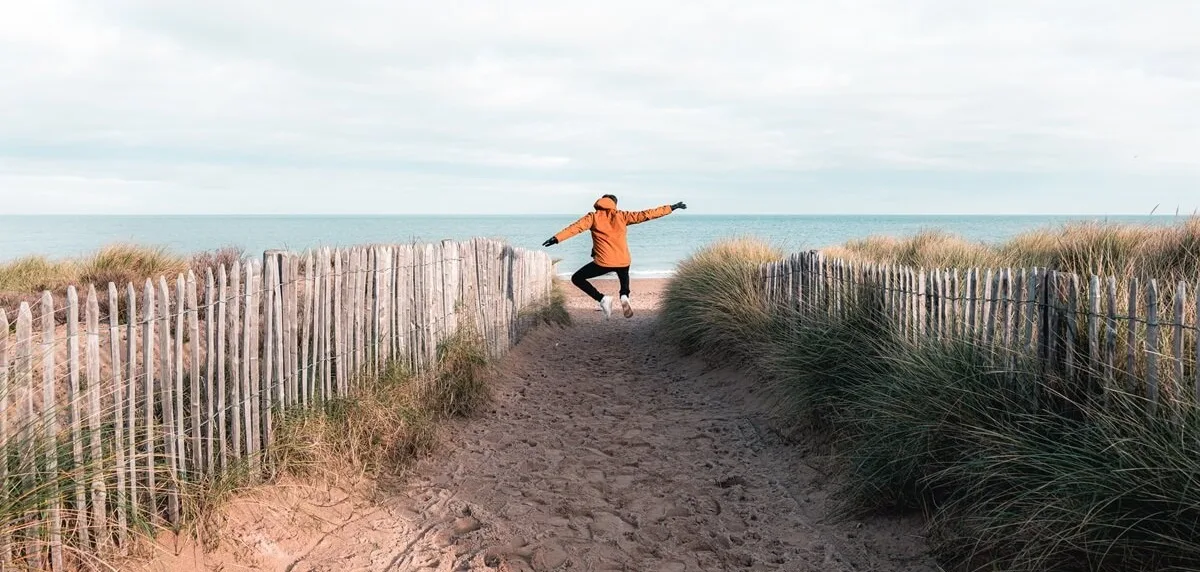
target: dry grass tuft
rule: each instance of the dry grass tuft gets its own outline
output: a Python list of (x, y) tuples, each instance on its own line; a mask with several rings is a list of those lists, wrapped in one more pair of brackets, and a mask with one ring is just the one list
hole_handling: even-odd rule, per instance
[(536, 324), (543, 324), (561, 326), (570, 326), (573, 322), (566, 305), (566, 296), (563, 290), (564, 286), (561, 280), (555, 278), (550, 299), (544, 305), (523, 311), (523, 316), (529, 318)]
[(434, 414), (421, 408), (414, 397), (416, 380), (400, 368), (392, 367), (377, 377), (358, 381), (355, 395), (329, 401), (318, 407), (293, 415), (281, 424), (271, 452), (271, 464), (277, 473), (307, 478), (317, 477), (331, 479), (341, 476), (369, 477), (377, 475), (386, 468), (401, 467), (432, 450), (436, 441)]
[(439, 344), (437, 351), (438, 368), (436, 372), (422, 380), (417, 387), (416, 398), (419, 408), (439, 416), (461, 416), (468, 415), (491, 399), (490, 390), (483, 377), (488, 364), (485, 346), (481, 337), (471, 328), (463, 327), (457, 334)]
[(207, 251), (199, 253), (193, 256), (189, 263), (191, 269), (202, 281), (208, 268), (213, 270), (215, 276), (216, 269), (222, 265), (229, 271), (235, 262), (244, 262), (246, 257), (244, 249), (234, 246), (226, 246), (214, 251)]
[(186, 273), (189, 267), (188, 259), (171, 254), (164, 248), (142, 246), (126, 244), (117, 244), (104, 247), (82, 263), (75, 281), (76, 285), (93, 284), (104, 286), (111, 282), (120, 285), (142, 281), (150, 277), (168, 276), (173, 277), (181, 273)]
[(22, 258), (0, 265), (0, 292), (27, 293), (39, 293), (44, 290), (57, 290), (65, 287), (78, 278), (78, 272), (75, 263), (57, 262), (41, 256), (31, 256)]
[(279, 427), (272, 453), (271, 464), (277, 473), (306, 478), (318, 477), (325, 479), (375, 477), (383, 471), (401, 468), (433, 451), (437, 441), (436, 429), (439, 419), (469, 414), (488, 401), (490, 393), (484, 376), (488, 363), (482, 340), (466, 328), (439, 345), (437, 366), (427, 374), (413, 375), (398, 367), (390, 367), (379, 375), (361, 379), (353, 384), (357, 389), (351, 396), (330, 401), (286, 419)]
[(852, 240), (841, 246), (822, 250), (828, 257), (867, 261), (927, 268), (944, 267), (948, 261), (954, 261), (954, 266), (965, 267), (986, 266), (996, 262), (996, 256), (982, 243), (970, 242), (946, 232), (935, 230), (925, 230), (909, 238), (900, 238), (885, 236), (876, 236)]
[[(83, 297), (90, 283), (96, 286), (102, 313), (107, 312), (109, 307), (107, 285), (111, 282), (123, 289), (130, 282), (140, 287), (145, 280), (163, 277), (171, 279), (190, 270), (196, 273), (201, 288), (206, 270), (223, 264), (229, 269), (235, 261), (244, 260), (244, 251), (235, 247), (225, 247), (218, 250), (199, 253), (189, 258), (173, 254), (163, 248), (124, 244), (108, 245), (93, 254), (78, 259), (54, 260), (39, 256), (26, 257), (0, 265), (0, 307), (6, 310), (10, 316), (14, 316), (21, 303), (37, 304), (43, 291), (51, 291), (58, 309), (65, 305), (67, 288), (73, 284)], [(62, 324), (67, 317), (63, 314), (56, 319)], [(123, 301), (117, 300), (118, 308)]]

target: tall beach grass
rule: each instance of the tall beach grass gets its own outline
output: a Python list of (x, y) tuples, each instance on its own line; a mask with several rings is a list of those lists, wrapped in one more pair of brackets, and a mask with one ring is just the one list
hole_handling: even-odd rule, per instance
[(930, 268), (1011, 267), (1041, 267), (1088, 276), (1151, 277), (1161, 281), (1196, 280), (1200, 275), (1200, 217), (1192, 216), (1172, 225), (1159, 226), (1097, 222), (1080, 222), (1024, 232), (1005, 242), (995, 244), (973, 241), (938, 230), (926, 230), (905, 238), (877, 236), (854, 240), (822, 251), (829, 257), (857, 261)]
[[(1062, 391), (1069, 383), (1013, 355), (1001, 368), (979, 347), (967, 342), (915, 342), (900, 335), (876, 315), (867, 294), (843, 316), (814, 315), (768, 304), (756, 270), (759, 263), (775, 260), (780, 253), (761, 243), (736, 239), (705, 248), (683, 263), (667, 290), (660, 330), (685, 352), (751, 370), (769, 395), (784, 423), (832, 442), (844, 483), (835, 496), (834, 515), (844, 517), (912, 511), (926, 516), (932, 552), (949, 571), (1056, 570), (1068, 571), (1200, 570), (1200, 410), (1190, 403), (1148, 418), (1143, 398), (1114, 391), (1105, 406)], [(983, 250), (964, 250), (928, 235), (879, 250), (901, 263), (989, 264)], [(1150, 271), (1189, 272), (1182, 246), (1173, 257), (1162, 251), (1146, 259), (1113, 258), (1113, 264)], [(1069, 259), (1067, 250), (1046, 247), (1042, 261), (1058, 255), (1062, 264), (1091, 264), (1102, 258)]]
[(103, 247), (95, 252), (78, 258), (54, 259), (43, 256), (28, 256), (0, 264), (0, 307), (6, 310), (10, 316), (15, 316), (21, 302), (35, 304), (45, 290), (51, 292), (58, 308), (65, 301), (67, 288), (72, 285), (93, 284), (97, 286), (102, 311), (107, 311), (108, 305), (106, 285), (113, 282), (120, 289), (131, 283), (139, 285), (146, 280), (164, 276), (174, 276), (192, 270), (202, 281), (207, 270), (223, 264), (228, 268), (235, 262), (245, 260), (245, 254), (241, 248), (230, 246), (186, 256), (175, 254), (161, 247), (119, 243)]
[(744, 360), (752, 358), (756, 350), (769, 339), (765, 327), (771, 318), (764, 306), (751, 302), (762, 298), (763, 287), (758, 278), (759, 265), (780, 259), (782, 252), (778, 249), (753, 239), (734, 239), (721, 242), (698, 252), (678, 265), (662, 304), (661, 322), (668, 325), (673, 341), (686, 352), (734, 360)]
[(351, 395), (334, 399), (284, 419), (277, 442), (273, 445), (271, 464), (278, 475), (306, 478), (319, 477), (325, 481), (376, 477), (384, 472), (395, 471), (432, 452), (436, 446), (438, 422), (449, 417), (468, 415), (490, 401), (491, 395), (485, 376), (489, 364), (483, 340), (467, 328), (438, 344), (436, 368), (422, 375), (415, 375), (396, 364), (391, 364), (378, 374), (362, 377), (352, 384), (356, 389)]

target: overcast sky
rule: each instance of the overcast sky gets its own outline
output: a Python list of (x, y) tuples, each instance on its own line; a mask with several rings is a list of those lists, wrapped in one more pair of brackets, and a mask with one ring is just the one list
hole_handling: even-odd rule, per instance
[(936, 0), (760, 1), (656, 0), (357, 1), (0, 0), (0, 213), (564, 213), (587, 208), (600, 193), (616, 193), (624, 206), (641, 207), (686, 200), (694, 213), (1132, 213), (1192, 211), (1200, 206), (1200, 2), (1193, 0)]

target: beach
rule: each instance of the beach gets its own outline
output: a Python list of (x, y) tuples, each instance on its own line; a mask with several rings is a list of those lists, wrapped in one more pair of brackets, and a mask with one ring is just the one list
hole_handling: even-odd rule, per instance
[[(920, 519), (911, 517), (828, 522), (836, 481), (830, 481), (831, 460), (777, 436), (751, 378), (736, 370), (716, 369), (696, 358), (685, 358), (655, 334), (658, 306), (668, 282), (664, 280), (633, 281), (635, 317), (604, 320), (591, 300), (568, 284), (565, 293), (574, 325), (565, 328), (546, 326), (532, 332), (495, 366), (488, 378), (495, 401), (475, 418), (446, 424), (440, 449), (401, 474), (386, 475), (375, 487), (285, 482), (252, 489), (223, 508), (221, 546), (205, 554), (194, 542), (181, 540), (152, 563), (129, 570), (187, 572), (206, 570), (375, 570), (551, 572), (561, 570), (639, 570), (676, 572), (741, 570), (930, 572), (936, 569), (925, 555)], [(615, 294), (616, 282), (605, 282), (600, 289)]]

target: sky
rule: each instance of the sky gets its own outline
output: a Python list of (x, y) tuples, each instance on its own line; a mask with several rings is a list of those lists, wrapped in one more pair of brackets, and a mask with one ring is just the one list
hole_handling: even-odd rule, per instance
[(614, 193), (631, 209), (685, 201), (693, 213), (1106, 214), (1195, 211), (1200, 203), (1200, 2), (1192, 0), (919, 0), (769, 1), (665, 0), (358, 1), (0, 0), (0, 214), (318, 214), (383, 213), (541, 214), (585, 211), (600, 194)]

